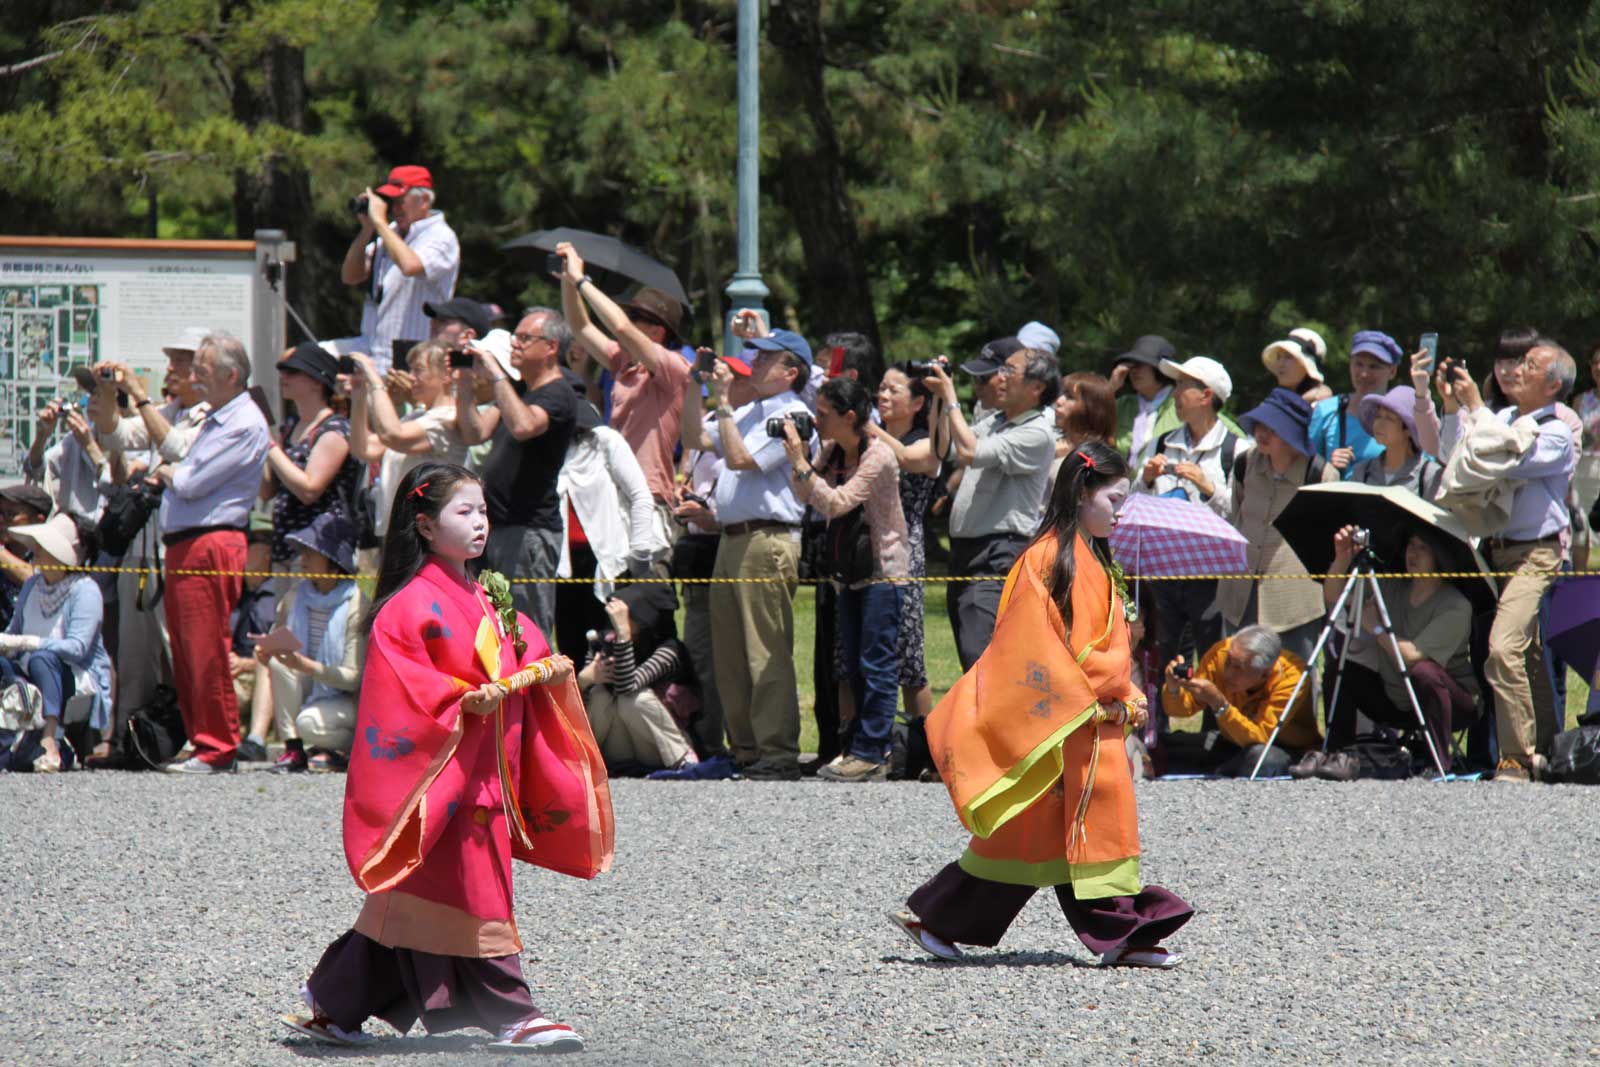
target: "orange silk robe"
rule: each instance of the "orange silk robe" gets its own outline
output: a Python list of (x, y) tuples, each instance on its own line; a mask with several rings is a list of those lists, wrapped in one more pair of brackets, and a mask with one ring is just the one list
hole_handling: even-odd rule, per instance
[(1073, 624), (1069, 635), (1047, 588), (1057, 554), (1057, 539), (1051, 534), (1029, 547), (1007, 578), (991, 643), (972, 669), (953, 687), (926, 721), (929, 743), (960, 818), (974, 836), (959, 863), (970, 874), (996, 882), (1040, 886), (1071, 883), (1079, 900), (1138, 894), (1140, 890), (1137, 818), (1131, 770), (1125, 754), (1120, 703), (1145, 700), (1131, 680), (1129, 637), (1121, 603), (1103, 566), (1080, 537), (1075, 546), (1075, 578), (1071, 594)]

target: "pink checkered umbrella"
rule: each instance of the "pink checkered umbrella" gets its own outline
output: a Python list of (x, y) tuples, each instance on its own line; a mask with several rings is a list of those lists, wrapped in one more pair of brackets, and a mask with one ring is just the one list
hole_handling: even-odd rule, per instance
[(1145, 577), (1221, 573), (1242, 573), (1247, 569), (1246, 538), (1206, 506), (1183, 499), (1136, 494), (1126, 499), (1110, 541), (1114, 556), (1130, 577)]

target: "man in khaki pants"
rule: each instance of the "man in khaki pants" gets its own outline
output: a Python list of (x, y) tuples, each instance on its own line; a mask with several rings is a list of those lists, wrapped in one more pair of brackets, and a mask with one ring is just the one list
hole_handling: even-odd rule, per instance
[[(735, 372), (722, 362), (713, 377), (715, 423), (699, 432), (701, 447), (715, 451), (726, 466), (716, 482), (714, 503), (723, 530), (712, 577), (778, 579), (771, 581), (711, 585), (709, 609), (716, 648), (714, 671), (730, 744), (746, 778), (757, 780), (792, 780), (798, 778), (799, 712), (793, 652), (794, 635), (793, 598), (798, 572), (802, 507), (789, 486), (790, 467), (780, 438), (768, 436), (767, 421), (809, 413), (800, 396), (809, 380), (812, 356), (809, 344), (796, 333), (776, 329), (767, 336), (748, 339), (750, 377), (757, 398), (736, 410), (727, 401)], [(685, 440), (692, 433), (697, 412), (686, 412)]]
[[(1483, 540), (1493, 570), (1518, 574), (1504, 580), (1490, 636), (1485, 675), (1494, 695), (1500, 753), (1496, 780), (1527, 782), (1537, 778), (1544, 759), (1540, 752), (1558, 727), (1553, 693), (1538, 634), (1540, 603), (1562, 561), (1561, 534), (1571, 525), (1566, 499), (1577, 456), (1571, 431), (1556, 415), (1556, 404), (1572, 390), (1576, 368), (1571, 356), (1555, 342), (1542, 338), (1524, 356), (1507, 396), (1517, 405), (1497, 413), (1499, 422), (1512, 426), (1520, 420), (1535, 433), (1530, 444), (1501, 475), (1516, 485), (1508, 523), (1499, 535)], [(1462, 433), (1460, 422), (1482, 418), (1483, 401), (1471, 376), (1457, 375), (1450, 388), (1466, 416), (1445, 415), (1441, 451), (1450, 455)]]

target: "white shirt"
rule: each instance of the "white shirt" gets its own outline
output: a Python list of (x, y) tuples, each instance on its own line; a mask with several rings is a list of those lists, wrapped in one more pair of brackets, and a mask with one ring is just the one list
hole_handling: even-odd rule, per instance
[(431, 334), (431, 320), (422, 312), (423, 303), (442, 303), (452, 298), (459, 274), (461, 254), (458, 238), (446, 222), (444, 212), (434, 211), (411, 225), (403, 240), (422, 261), (423, 274), (408, 278), (376, 239), (366, 247), (369, 272), (362, 315), (360, 343), (382, 373), (391, 366), (393, 340), (426, 340)]
[[(755, 520), (774, 521), (799, 526), (805, 508), (795, 496), (790, 485), (791, 468), (782, 440), (769, 437), (766, 430), (766, 420), (794, 412), (809, 413), (801, 396), (787, 390), (777, 396), (753, 401), (735, 411), (733, 423), (758, 467), (752, 470), (723, 469), (716, 482), (715, 503), (719, 522), (724, 526)], [(706, 428), (714, 449), (724, 460), (720, 419)], [(808, 452), (816, 440), (814, 436), (807, 444)]]
[[(1142, 468), (1134, 473), (1134, 492), (1163, 495), (1175, 490), (1182, 490), (1190, 501), (1204, 504), (1222, 518), (1229, 518), (1231, 502), (1231, 472), (1223, 468), (1223, 444), (1230, 431), (1219, 419), (1197, 444), (1191, 444), (1189, 428), (1184, 424), (1166, 435), (1166, 443), (1161, 453), (1167, 457), (1167, 471), (1156, 479), (1153, 486), (1145, 484)], [(1200, 467), (1213, 486), (1213, 494), (1204, 499), (1195, 483), (1171, 473), (1174, 464), (1193, 463)], [(1253, 438), (1239, 438), (1235, 443), (1233, 453), (1235, 459), (1253, 448)]]
[(571, 515), (575, 511), (596, 562), (594, 592), (602, 603), (613, 593), (613, 579), (630, 571), (630, 560), (636, 561), (635, 574), (645, 575), (654, 556), (667, 548), (666, 540), (656, 525), (654, 500), (639, 461), (619, 431), (603, 426), (573, 437), (557, 480), (563, 531), (557, 577), (573, 577), (570, 553)]
[(1147, 400), (1141, 395), (1137, 397), (1138, 411), (1134, 418), (1131, 430), (1130, 447), (1130, 454), (1139, 458), (1150, 441), (1158, 410), (1172, 392), (1172, 386), (1166, 386), (1159, 391), (1154, 398)]

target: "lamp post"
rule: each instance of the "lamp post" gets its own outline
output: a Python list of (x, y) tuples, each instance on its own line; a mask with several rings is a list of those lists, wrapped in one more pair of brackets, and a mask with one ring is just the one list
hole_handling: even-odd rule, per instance
[(724, 353), (731, 354), (737, 352), (741, 342), (731, 333), (731, 323), (741, 310), (752, 309), (760, 311), (765, 319), (764, 299), (770, 292), (762, 281), (759, 266), (759, 112), (760, 96), (759, 63), (760, 16), (759, 0), (739, 0), (737, 52), (738, 110), (737, 186), (738, 194), (737, 270), (725, 290), (730, 306), (729, 319), (724, 324)]

